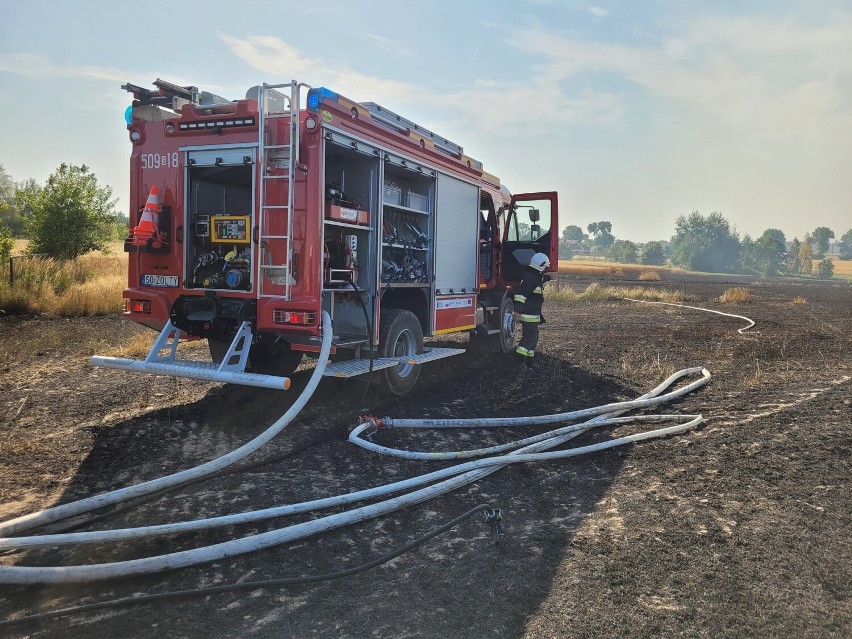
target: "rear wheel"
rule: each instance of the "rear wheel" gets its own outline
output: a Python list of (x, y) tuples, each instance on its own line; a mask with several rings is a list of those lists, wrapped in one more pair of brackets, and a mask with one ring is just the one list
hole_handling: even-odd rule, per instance
[[(415, 315), (409, 311), (398, 309), (390, 309), (382, 312), (380, 327), (380, 337), (379, 354), (380, 358), (397, 357), (409, 357), (423, 352), (423, 336), (420, 324)], [(381, 373), (382, 386), (390, 393), (396, 395), (402, 395), (410, 391), (418, 379), (420, 372), (420, 365), (416, 365), (405, 362), (391, 368), (383, 369)]]

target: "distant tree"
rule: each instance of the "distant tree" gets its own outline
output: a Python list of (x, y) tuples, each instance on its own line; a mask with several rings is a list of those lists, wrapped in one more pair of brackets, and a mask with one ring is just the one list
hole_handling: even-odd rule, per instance
[(763, 234), (753, 245), (753, 267), (758, 273), (769, 276), (773, 276), (785, 270), (785, 266), (787, 258), (786, 243), (783, 232), (776, 229), (768, 229)]
[(611, 232), (612, 226), (611, 222), (605, 221), (591, 223), (587, 226), (587, 230), (592, 237), (592, 242), (594, 246), (604, 249), (608, 248), (614, 243), (615, 239)]
[(794, 238), (787, 253), (786, 269), (786, 273), (790, 275), (801, 275), (801, 263), (799, 255), (801, 248), (801, 242), (796, 238)]
[(784, 247), (786, 247), (786, 241), (785, 234), (780, 229), (769, 228), (764, 231), (761, 237), (770, 237), (776, 240), (780, 244)]
[(25, 195), (25, 199), (32, 212), (27, 219), (26, 228), (30, 239), (28, 251), (32, 253), (44, 253), (59, 259), (71, 259), (90, 251), (105, 248), (109, 236), (103, 232), (113, 217), (116, 200), (112, 200), (112, 190), (108, 187), (99, 187), (95, 176), (88, 167), (63, 164), (49, 178), (44, 188), (38, 193)]
[(636, 244), (630, 241), (618, 239), (614, 241), (607, 251), (607, 257), (613, 261), (624, 264), (632, 264), (637, 262), (637, 249)]
[(835, 238), (835, 235), (833, 231), (826, 227), (817, 227), (811, 235), (814, 257), (821, 259), (829, 249), (829, 240)]
[(740, 241), (739, 271), (745, 273), (757, 273), (757, 251), (755, 242), (747, 233)]
[(817, 277), (820, 279), (832, 279), (834, 272), (834, 265), (832, 259), (823, 259), (818, 263), (817, 268)]
[(582, 241), (588, 238), (579, 226), (573, 225), (568, 225), (563, 229), (562, 234), (562, 239), (570, 241)]
[(645, 244), (642, 248), (639, 255), (639, 263), (646, 265), (663, 265), (666, 259), (664, 247), (662, 243), (658, 241), (653, 241)]
[(585, 244), (588, 239), (586, 235), (579, 226), (574, 225), (570, 225), (564, 228), (559, 243), (559, 257), (565, 259), (570, 259), (577, 251), (580, 244)]
[(811, 243), (811, 236), (807, 233), (804, 240), (801, 244), (798, 255), (799, 267), (799, 274), (811, 275), (813, 268), (813, 259), (814, 255)]
[(839, 255), (842, 260), (852, 260), (852, 229), (849, 229), (842, 237), (839, 246)]
[(672, 239), (674, 263), (693, 270), (713, 272), (736, 272), (739, 264), (740, 250), (740, 241), (738, 236), (721, 213), (713, 212), (705, 217), (694, 210), (689, 216), (679, 216), (676, 221), (676, 233)]

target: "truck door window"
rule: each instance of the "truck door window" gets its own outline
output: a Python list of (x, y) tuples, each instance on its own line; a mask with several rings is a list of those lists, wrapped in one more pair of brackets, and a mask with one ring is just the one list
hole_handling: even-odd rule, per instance
[(510, 216), (508, 240), (522, 242), (538, 242), (550, 231), (551, 223), (551, 204), (549, 200), (538, 200), (536, 201), (525, 201), (516, 205)]

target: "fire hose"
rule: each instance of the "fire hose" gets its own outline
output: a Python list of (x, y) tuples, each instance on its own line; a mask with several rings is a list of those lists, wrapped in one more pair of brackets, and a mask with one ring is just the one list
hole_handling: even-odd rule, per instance
[[(482, 478), (509, 464), (563, 459), (684, 432), (704, 422), (701, 415), (656, 415), (619, 418), (624, 412), (653, 407), (680, 397), (708, 383), (712, 375), (705, 369), (698, 367), (680, 370), (638, 399), (558, 414), (516, 418), (418, 419), (367, 418), (350, 433), (350, 441), (375, 452), (415, 459), (439, 460), (468, 458), (510, 451), (506, 454), (478, 459), (405, 480), (337, 496), (260, 510), (186, 522), (115, 530), (6, 538), (0, 538), (0, 548), (18, 549), (57, 545), (114, 541), (197, 530), (249, 522), (373, 499), (409, 490), (413, 491), (377, 503), (260, 534), (186, 551), (133, 560), (83, 566), (34, 567), (24, 566), (0, 566), (0, 583), (21, 584), (85, 582), (176, 569), (262, 549), (362, 521), (433, 498)], [(304, 391), (290, 409), (266, 431), (242, 447), (206, 464), (162, 478), (0, 523), (0, 534), (8, 535), (197, 479), (204, 474), (211, 474), (258, 449), (283, 429), (304, 406), (315, 390), (324, 369), (331, 343), (331, 323), (328, 315), (323, 313), (323, 344), (318, 365)], [(383, 428), (457, 428), (516, 427), (577, 421), (591, 417), (586, 421), (507, 444), (471, 450), (431, 453), (393, 449), (364, 440)], [(653, 422), (688, 420), (678, 424), (566, 450), (549, 451), (592, 428), (641, 421)], [(675, 390), (663, 393), (681, 378), (700, 373), (701, 378)]]
[[(113, 541), (228, 525), (352, 503), (417, 488), (411, 492), (347, 511), (255, 535), (195, 549), (140, 559), (94, 565), (37, 567), (21, 566), (0, 566), (0, 583), (30, 584), (86, 582), (175, 569), (204, 563), (277, 545), (369, 519), (428, 500), (482, 478), (509, 464), (560, 459), (594, 452), (653, 438), (675, 434), (696, 427), (702, 420), (701, 416), (679, 416), (690, 419), (685, 423), (567, 450), (544, 452), (569, 440), (589, 428), (603, 425), (610, 419), (629, 410), (654, 406), (681, 396), (707, 383), (711, 376), (704, 368), (691, 368), (676, 373), (654, 389), (636, 400), (554, 415), (525, 418), (506, 418), (463, 420), (382, 420), (396, 427), (408, 427), (417, 424), (441, 427), (480, 427), (484, 422), (496, 426), (516, 426), (532, 420), (536, 423), (552, 423), (598, 415), (578, 429), (569, 429), (542, 440), (527, 444), (507, 455), (476, 460), (410, 479), (353, 493), (274, 508), (196, 521), (128, 529), (1, 539), (2, 548), (18, 548), (100, 541)], [(7, 522), (1, 529), (28, 524), (28, 528), (45, 522), (36, 520), (38, 513)], [(682, 388), (661, 394), (677, 380), (699, 372), (702, 377)], [(373, 419), (353, 430), (359, 434), (376, 425)], [(128, 488), (98, 497), (110, 497), (109, 503), (113, 503), (122, 497), (114, 497)], [(96, 498), (65, 505), (74, 507), (74, 512), (85, 512), (78, 505)], [(652, 421), (670, 420), (674, 416), (652, 416)], [(314, 389), (310, 383), (302, 395), (309, 395)], [(225, 458), (261, 439), (262, 435)], [(209, 462), (192, 470), (211, 466)], [(420, 488), (435, 481), (440, 483)], [(180, 473), (162, 479), (178, 477)]]

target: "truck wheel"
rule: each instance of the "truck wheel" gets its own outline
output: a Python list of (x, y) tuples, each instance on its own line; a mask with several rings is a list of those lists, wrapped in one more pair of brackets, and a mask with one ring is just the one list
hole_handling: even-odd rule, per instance
[[(514, 347), (514, 337), (516, 325), (513, 316), (514, 305), (510, 297), (503, 297), (499, 307), (491, 322), (480, 328), (480, 332), (472, 332), (469, 346), (472, 350), (489, 353), (510, 353)], [(500, 330), (492, 334), (483, 334), (486, 330)]]
[[(409, 311), (398, 309), (390, 309), (382, 312), (380, 327), (380, 337), (379, 354), (380, 358), (411, 356), (423, 352), (423, 336), (420, 324), (415, 315)], [(395, 367), (380, 370), (382, 387), (393, 395), (402, 395), (411, 390), (420, 374), (420, 365), (413, 365), (406, 362)]]
[(514, 347), (515, 332), (516, 324), (513, 316), (514, 306), (513, 300), (506, 296), (501, 303), (498, 316), (500, 333), (492, 336), (495, 348), (495, 352), (502, 353), (508, 353), (512, 351)]
[[(290, 350), (289, 345), (277, 345), (255, 344), (250, 348), (247, 372), (288, 377), (297, 369), (302, 360), (303, 354), (299, 351)], [(213, 362), (220, 363), (229, 349), (230, 342), (208, 339), (208, 344)]]
[(293, 351), (288, 344), (253, 344), (250, 349), (247, 370), (253, 373), (289, 377), (294, 373), (302, 361), (304, 354), (300, 351)]

